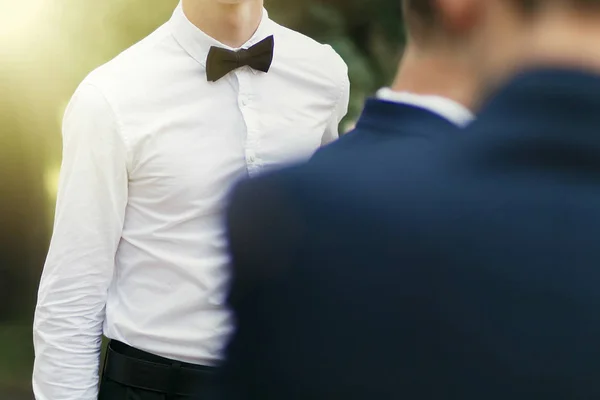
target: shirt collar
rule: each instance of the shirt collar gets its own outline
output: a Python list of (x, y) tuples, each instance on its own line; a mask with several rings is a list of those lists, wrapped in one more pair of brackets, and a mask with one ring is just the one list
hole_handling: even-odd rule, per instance
[(441, 116), (458, 126), (463, 127), (469, 124), (475, 118), (473, 113), (462, 105), (445, 97), (429, 95), (420, 95), (407, 92), (398, 92), (388, 88), (382, 88), (377, 93), (377, 98), (387, 101), (411, 105), (417, 107), (422, 108)]
[[(176, 8), (169, 22), (174, 37), (181, 47), (193, 58), (204, 67), (206, 67), (206, 61), (209, 51), (212, 46), (216, 46), (230, 50), (239, 50), (226, 45), (211, 37), (197, 27), (188, 19), (183, 10), (181, 1)], [(238, 49), (245, 49), (250, 47), (273, 34), (274, 31), (272, 22), (269, 18), (267, 10), (263, 9), (262, 19), (257, 30), (254, 34), (254, 36)]]

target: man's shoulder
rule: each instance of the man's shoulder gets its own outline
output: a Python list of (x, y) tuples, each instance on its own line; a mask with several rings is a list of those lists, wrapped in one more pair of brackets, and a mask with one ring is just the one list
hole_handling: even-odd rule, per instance
[(312, 73), (324, 73), (330, 79), (339, 85), (342, 81), (347, 80), (348, 71), (348, 67), (344, 60), (331, 45), (321, 43), (314, 39), (306, 35), (272, 21), (274, 25), (276, 34), (276, 45), (280, 41), (282, 46), (277, 49), (278, 53), (285, 58), (293, 61), (295, 67), (305, 69)]
[[(395, 204), (417, 198), (426, 181), (436, 181), (436, 168), (429, 158), (436, 150), (428, 152), (418, 150), (398, 152), (399, 146), (380, 145), (366, 146), (331, 147), (330, 151), (325, 150), (321, 156), (314, 158), (307, 163), (277, 171), (256, 179), (246, 182), (238, 193), (245, 199), (252, 197), (258, 200), (268, 197), (286, 203), (286, 207), (291, 207), (304, 218), (309, 215), (338, 215), (335, 219), (324, 220), (318, 223), (327, 223), (346, 218), (353, 219), (361, 212), (373, 216), (390, 212), (394, 213), (400, 211)], [(365, 134), (356, 130), (353, 135)], [(248, 203), (240, 199), (240, 204)]]
[[(488, 145), (488, 140), (479, 131), (483, 129), (489, 131), (489, 127), (462, 130), (444, 122), (445, 131), (436, 136), (436, 140), (404, 128), (392, 131), (383, 125), (358, 124), (356, 128), (338, 140), (319, 150), (309, 162), (275, 172), (245, 183), (243, 192), (257, 200), (271, 196), (294, 207), (301, 214), (308, 215), (315, 211), (319, 214), (328, 215), (336, 214), (339, 219), (356, 219), (356, 213), (363, 213), (371, 217), (392, 220), (426, 213), (427, 206), (434, 207), (445, 199), (466, 196), (479, 185), (485, 186), (485, 181), (479, 177), (487, 171), (479, 165), (480, 149)], [(330, 219), (319, 222), (325, 224), (335, 220)], [(399, 105), (393, 110), (403, 110)], [(432, 116), (436, 121), (442, 118)]]
[(366, 117), (363, 115), (354, 129), (343, 135), (339, 139), (318, 150), (312, 160), (331, 158), (331, 162), (339, 163), (347, 162), (362, 163), (369, 157), (373, 157), (374, 161), (380, 156), (379, 152), (400, 159), (409, 159), (415, 162), (424, 162), (429, 158), (428, 154), (445, 142), (456, 140), (459, 135), (460, 128), (447, 123), (432, 113), (419, 110), (417, 111), (425, 116), (419, 119), (405, 119), (400, 115), (405, 107), (410, 110), (409, 106), (398, 105), (395, 111), (399, 112), (392, 120), (382, 121), (372, 121), (378, 117), (368, 113)]
[(161, 68), (164, 58), (160, 56), (168, 51), (168, 42), (174, 40), (170, 32), (167, 23), (152, 33), (123, 51), (110, 60), (92, 70), (81, 82), (81, 86), (93, 86), (110, 98), (117, 99), (125, 94), (130, 95), (143, 92), (135, 88), (146, 87), (152, 84), (152, 78)]
[(330, 159), (336, 163), (347, 161), (348, 162), (360, 162), (362, 156), (368, 149), (375, 148), (379, 146), (385, 146), (394, 137), (390, 134), (386, 135), (381, 129), (358, 127), (344, 134), (337, 140), (328, 144), (322, 148), (318, 149), (312, 158), (312, 161), (319, 160)]
[(345, 68), (346, 64), (340, 55), (335, 51), (331, 45), (322, 43), (302, 33), (272, 21), (274, 25), (277, 34), (283, 42), (284, 46), (289, 47), (298, 54), (309, 57), (314, 60), (320, 60), (324, 63), (320, 66), (326, 67), (325, 62), (332, 62), (334, 63), (333, 67), (341, 68)]

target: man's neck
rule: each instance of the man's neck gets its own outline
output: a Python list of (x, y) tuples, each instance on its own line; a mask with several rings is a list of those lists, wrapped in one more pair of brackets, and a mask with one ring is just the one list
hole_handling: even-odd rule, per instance
[(419, 50), (410, 45), (406, 49), (395, 80), (391, 89), (400, 92), (408, 92), (420, 95), (440, 96), (454, 101), (469, 109), (473, 109), (473, 102), (476, 92), (476, 82), (469, 66), (459, 61), (458, 58)]
[(557, 10), (553, 13), (551, 9), (546, 15), (542, 16), (532, 29), (525, 43), (523, 63), (517, 67), (553, 67), (584, 69), (600, 75), (600, 48), (598, 41), (600, 34), (600, 12), (596, 11), (586, 14), (574, 12), (570, 14), (563, 10)]
[(240, 47), (249, 40), (256, 31), (261, 22), (263, 9), (263, 0), (247, 0), (236, 3), (225, 3), (214, 0), (183, 0), (182, 4), (185, 15), (192, 23), (205, 33), (213, 38), (226, 45), (235, 48)]

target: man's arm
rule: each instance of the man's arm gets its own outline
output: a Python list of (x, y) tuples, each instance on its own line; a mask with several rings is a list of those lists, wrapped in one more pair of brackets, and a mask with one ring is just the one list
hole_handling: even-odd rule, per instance
[(289, 170), (284, 171), (244, 182), (237, 186), (232, 195), (227, 214), (227, 231), (233, 271), (229, 300), (234, 307), (255, 289), (268, 280), (275, 279), (284, 272), (293, 261), (296, 246), (304, 238), (305, 223), (289, 194), (277, 183)]
[(348, 68), (342, 59), (335, 53), (337, 63), (333, 64), (339, 65), (338, 72), (336, 72), (336, 79), (339, 79), (338, 89), (339, 87), (339, 96), (332, 114), (322, 138), (322, 147), (334, 141), (339, 138), (339, 126), (342, 120), (346, 115), (348, 111), (350, 96), (350, 82), (348, 76)]
[(269, 336), (272, 332), (271, 325), (277, 322), (278, 309), (285, 306), (280, 302), (272, 302), (280, 297), (277, 291), (281, 286), (278, 282), (287, 276), (297, 254), (297, 249), (305, 238), (305, 222), (290, 197), (276, 182), (281, 174), (277, 174), (245, 182), (238, 186), (234, 192), (227, 216), (228, 239), (233, 260), (232, 282), (228, 302), (235, 316), (237, 329), (227, 349), (226, 360), (223, 370), (223, 389), (226, 393), (225, 399), (246, 399), (261, 398), (261, 391), (274, 383), (268, 383), (271, 377), (270, 368), (275, 367), (268, 357), (270, 344)]
[(115, 115), (103, 94), (96, 87), (84, 83), (76, 92), (67, 109), (63, 125), (63, 156), (52, 240), (40, 284), (34, 324), (35, 361), (33, 375), (33, 387), (36, 400), (97, 400), (99, 360), (102, 331), (108, 289), (113, 275), (115, 255), (122, 231), (128, 190), (128, 152)]

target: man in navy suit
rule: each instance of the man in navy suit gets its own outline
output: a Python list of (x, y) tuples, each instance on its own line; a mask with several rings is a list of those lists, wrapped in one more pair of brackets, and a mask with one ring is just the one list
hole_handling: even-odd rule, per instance
[(426, 399), (497, 400), (514, 399), (577, 400), (600, 398), (600, 191), (600, 3), (588, 0), (435, 0), (436, 12), (445, 27), (459, 36), (474, 35), (479, 39), (470, 49), (486, 82), (498, 87), (467, 130), (427, 151), (406, 151), (400, 141), (322, 156), (310, 163), (242, 184), (234, 193), (228, 219), (235, 274), (230, 301), (239, 325), (230, 345), (223, 378), (242, 399)]

